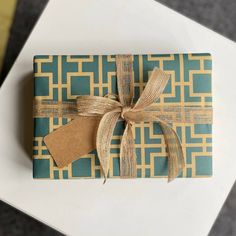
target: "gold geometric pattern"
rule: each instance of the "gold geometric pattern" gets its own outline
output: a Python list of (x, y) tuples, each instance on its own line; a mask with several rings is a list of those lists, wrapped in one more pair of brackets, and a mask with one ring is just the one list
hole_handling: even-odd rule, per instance
[[(79, 95), (90, 95), (103, 96), (107, 94), (117, 94), (116, 79), (115, 55), (110, 55), (106, 56), (36, 56), (34, 59), (35, 81), (35, 100), (45, 99), (57, 101), (69, 101), (76, 98)], [(133, 55), (135, 86), (135, 99), (137, 99), (144, 88), (151, 71), (156, 66), (168, 73), (171, 77), (166, 88), (157, 103), (163, 105), (208, 106), (212, 107), (211, 82), (211, 56), (208, 54), (170, 54), (166, 55)], [(68, 118), (35, 118), (34, 159), (34, 177), (37, 178), (93, 178), (102, 176), (100, 165), (95, 151), (83, 157), (62, 169), (57, 168), (43, 141), (45, 135), (70, 121)], [(197, 125), (185, 123), (173, 123), (172, 126), (177, 132), (181, 140), (186, 161), (186, 166), (181, 177), (204, 177), (211, 176), (212, 172), (212, 142), (211, 125), (207, 124)], [(163, 135), (158, 124), (146, 123), (140, 123), (133, 126), (137, 159), (137, 177), (167, 177), (167, 158), (166, 148)], [(119, 122), (114, 132), (111, 148), (110, 177), (119, 177), (119, 155), (120, 141), (123, 130), (122, 122)]]

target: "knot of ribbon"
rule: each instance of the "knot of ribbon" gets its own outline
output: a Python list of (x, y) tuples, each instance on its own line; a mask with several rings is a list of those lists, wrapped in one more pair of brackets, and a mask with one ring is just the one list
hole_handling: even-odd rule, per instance
[(122, 107), (121, 116), (121, 118), (125, 120), (126, 118), (125, 117), (125, 113), (130, 112), (128, 111), (132, 111), (132, 108), (130, 107)]
[[(103, 97), (86, 95), (77, 97), (76, 101), (55, 103), (54, 101), (36, 101), (34, 111), (35, 117), (58, 116), (71, 118), (76, 120), (83, 115), (86, 119), (98, 116), (99, 120), (96, 137), (96, 146), (99, 160), (106, 181), (109, 173), (110, 161), (110, 147), (114, 129), (118, 121), (122, 118), (125, 122), (125, 127), (120, 146), (120, 174), (121, 178), (132, 178), (136, 177), (136, 160), (134, 139), (132, 129), (132, 123), (145, 122), (157, 122), (160, 126), (165, 140), (168, 159), (168, 182), (177, 177), (183, 170), (185, 163), (182, 146), (177, 134), (170, 124), (176, 122), (181, 123), (207, 124), (212, 122), (212, 107), (187, 106), (181, 105), (160, 105), (155, 103), (163, 92), (169, 80), (169, 75), (158, 68), (154, 68), (150, 75), (145, 87), (136, 103), (133, 102), (134, 96), (133, 55), (117, 55), (116, 59), (117, 77), (118, 101), (108, 96)], [(49, 152), (52, 145), (46, 139)], [(63, 159), (61, 167), (67, 164)], [(56, 130), (46, 136), (47, 138), (53, 134)], [(57, 163), (56, 157), (52, 155)], [(60, 132), (67, 132), (65, 129)], [(54, 138), (51, 143), (54, 143)]]

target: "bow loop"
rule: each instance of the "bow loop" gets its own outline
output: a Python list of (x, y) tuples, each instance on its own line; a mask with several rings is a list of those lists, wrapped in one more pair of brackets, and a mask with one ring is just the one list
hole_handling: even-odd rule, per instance
[(134, 110), (142, 110), (146, 108), (155, 102), (160, 96), (163, 92), (169, 79), (169, 75), (164, 72), (156, 67), (153, 70), (145, 87), (144, 90), (141, 95), (134, 107)]
[(77, 110), (80, 116), (93, 116), (101, 115), (101, 116), (107, 113), (108, 112), (116, 110), (117, 112), (121, 111), (121, 107), (122, 107), (121, 103), (115, 100), (109, 98), (96, 96), (78, 96), (76, 100), (77, 102)]

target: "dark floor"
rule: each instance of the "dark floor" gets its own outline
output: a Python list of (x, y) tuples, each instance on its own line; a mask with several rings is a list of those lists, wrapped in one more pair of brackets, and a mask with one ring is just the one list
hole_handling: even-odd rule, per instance
[[(162, 3), (163, 3), (181, 13), (233, 40), (236, 41), (236, 0), (157, 0)], [(3, 81), (17, 56), (40, 14), (48, 1), (49, 0), (18, 0), (15, 17), (11, 31), (10, 38), (2, 72), (0, 77), (0, 81)], [(20, 212), (0, 201), (0, 236), (26, 235), (51, 235), (61, 235), (61, 234)], [(214, 225), (209, 235), (212, 236), (236, 236), (236, 184), (235, 184)]]

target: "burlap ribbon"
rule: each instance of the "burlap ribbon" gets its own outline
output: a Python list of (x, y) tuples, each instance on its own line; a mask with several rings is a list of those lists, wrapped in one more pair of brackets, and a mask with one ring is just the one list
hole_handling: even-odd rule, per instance
[[(110, 96), (105, 97), (93, 96), (78, 96), (76, 100), (76, 104), (72, 102), (61, 104), (59, 111), (56, 105), (51, 111), (55, 115), (65, 116), (75, 118), (78, 116), (92, 117), (94, 116), (101, 117), (98, 128), (96, 138), (96, 146), (99, 160), (106, 180), (109, 173), (110, 151), (110, 147), (114, 129), (119, 119), (124, 119), (126, 124), (120, 146), (120, 176), (124, 178), (132, 178), (136, 177), (136, 162), (134, 138), (132, 131), (132, 122), (157, 122), (162, 129), (167, 149), (168, 157), (168, 182), (177, 177), (183, 170), (185, 162), (181, 144), (177, 134), (170, 124), (172, 122), (203, 123), (207, 124), (212, 122), (212, 111), (211, 107), (196, 107), (174, 106), (160, 106), (155, 103), (163, 92), (169, 79), (168, 75), (158, 68), (154, 68), (144, 89), (141, 95), (135, 104), (133, 103), (134, 93), (133, 63), (131, 55), (118, 55), (116, 58), (117, 74), (118, 96), (118, 101), (110, 98)], [(47, 101), (46, 103), (42, 103), (37, 107), (35, 112), (42, 115), (46, 108), (46, 114), (53, 107), (53, 103)]]

